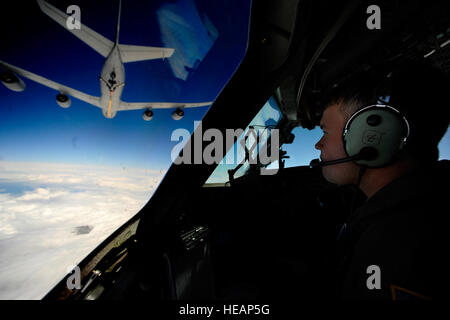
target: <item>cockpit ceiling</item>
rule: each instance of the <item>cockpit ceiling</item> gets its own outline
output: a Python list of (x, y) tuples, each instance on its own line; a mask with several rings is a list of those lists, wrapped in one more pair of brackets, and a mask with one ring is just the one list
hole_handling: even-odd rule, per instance
[(435, 1), (431, 2), (419, 1), (378, 1), (382, 15), (381, 30), (370, 30), (365, 26), (368, 15), (365, 11), (367, 7), (366, 2), (357, 9), (318, 58), (308, 77), (302, 94), (298, 111), (298, 116), (303, 127), (308, 128), (314, 127), (320, 118), (321, 110), (321, 98), (325, 91), (363, 70), (367, 70), (389, 61), (399, 61), (403, 59), (422, 60), (428, 60), (446, 73), (450, 73), (450, 3), (443, 1)]

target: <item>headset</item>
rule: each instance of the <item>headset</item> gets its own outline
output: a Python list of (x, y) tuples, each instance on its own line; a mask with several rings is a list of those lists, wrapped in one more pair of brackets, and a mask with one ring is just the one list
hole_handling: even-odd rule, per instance
[(315, 168), (321, 166), (327, 166), (352, 161), (359, 165), (371, 168), (380, 168), (386, 166), (394, 160), (396, 155), (403, 149), (407, 142), (410, 132), (409, 121), (395, 108), (388, 105), (378, 104), (365, 107), (355, 112), (349, 119), (344, 127), (342, 135), (344, 147), (348, 157), (327, 161), (322, 161), (315, 159), (311, 161), (310, 167)]
[(386, 166), (394, 160), (396, 155), (403, 149), (407, 142), (410, 132), (410, 127), (406, 118), (394, 107), (387, 105), (372, 105), (363, 108), (354, 113), (347, 122), (343, 131), (343, 140), (346, 153), (350, 157), (358, 156), (355, 163), (371, 168), (378, 168)]
[[(356, 111), (349, 119), (344, 127), (342, 135), (343, 142), (347, 157), (339, 159), (327, 161), (322, 161), (315, 159), (311, 161), (310, 167), (314, 168), (326, 166), (352, 161), (363, 167), (370, 168), (380, 168), (389, 165), (406, 145), (410, 132), (410, 126), (408, 121), (404, 115), (397, 109), (389, 105), (390, 91), (388, 94), (378, 95), (378, 99), (377, 104), (373, 104), (362, 108)], [(390, 83), (389, 87), (392, 87), (392, 78), (389, 74), (388, 79)]]

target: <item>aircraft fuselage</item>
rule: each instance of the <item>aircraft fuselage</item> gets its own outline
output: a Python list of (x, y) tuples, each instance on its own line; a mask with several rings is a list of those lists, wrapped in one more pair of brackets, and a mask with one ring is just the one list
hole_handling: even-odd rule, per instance
[(100, 81), (101, 95), (100, 100), (100, 104), (104, 116), (110, 119), (114, 117), (120, 104), (120, 100), (125, 83), (125, 72), (118, 45), (116, 44), (112, 49), (105, 62), (101, 72)]

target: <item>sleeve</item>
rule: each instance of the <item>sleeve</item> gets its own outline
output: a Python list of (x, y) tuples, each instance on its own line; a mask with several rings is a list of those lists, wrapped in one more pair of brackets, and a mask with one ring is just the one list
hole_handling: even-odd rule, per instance
[(432, 295), (433, 273), (432, 238), (432, 231), (431, 224), (424, 221), (416, 221), (400, 214), (394, 219), (388, 219), (371, 227), (364, 232), (356, 244), (354, 251), (348, 262), (348, 268), (344, 278), (342, 293), (342, 299), (390, 300), (431, 299)]

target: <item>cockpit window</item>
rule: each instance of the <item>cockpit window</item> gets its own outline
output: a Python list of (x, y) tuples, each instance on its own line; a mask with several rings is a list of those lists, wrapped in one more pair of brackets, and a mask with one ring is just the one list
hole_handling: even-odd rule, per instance
[(447, 130), (444, 136), (441, 140), (438, 146), (439, 152), (439, 160), (446, 160), (450, 159), (450, 132), (447, 128)]
[[(255, 163), (260, 151), (265, 148), (266, 144), (277, 124), (282, 117), (278, 104), (272, 96), (264, 105), (240, 136), (236, 142), (216, 168), (206, 182), (204, 186), (224, 186), (230, 179), (230, 170), (235, 171), (232, 173), (233, 178), (237, 178), (245, 174), (249, 168), (251, 161), (250, 159), (254, 159), (253, 163)], [(245, 155), (248, 151), (249, 159), (247, 159)], [(271, 152), (267, 150), (267, 156)], [(244, 139), (247, 137), (246, 142)]]
[[(0, 21), (0, 35), (2, 42), (0, 49), (0, 109), (0, 299), (41, 299), (75, 266), (111, 234), (138, 213), (151, 197), (171, 163), (171, 132), (180, 127), (192, 127), (193, 121), (200, 121), (242, 60), (246, 51), (251, 0), (219, 0), (123, 1), (119, 11), (119, 1), (76, 1), (75, 5), (49, 0), (45, 1), (15, 1), (3, 9)], [(69, 13), (64, 22), (55, 16), (55, 12)]]

